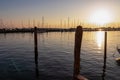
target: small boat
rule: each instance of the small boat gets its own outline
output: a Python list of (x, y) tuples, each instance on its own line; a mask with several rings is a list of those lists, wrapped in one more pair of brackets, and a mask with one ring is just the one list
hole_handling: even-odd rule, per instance
[[(118, 65), (120, 65), (120, 57), (115, 59)], [(120, 55), (120, 50), (117, 45), (117, 50)]]
[[(120, 55), (120, 47), (119, 49), (117, 45), (116, 49)], [(114, 53), (113, 56), (114, 57), (116, 53)]]
[(117, 45), (117, 50), (119, 53), (120, 55), (120, 50)]
[(115, 59), (118, 65), (120, 65), (120, 57)]

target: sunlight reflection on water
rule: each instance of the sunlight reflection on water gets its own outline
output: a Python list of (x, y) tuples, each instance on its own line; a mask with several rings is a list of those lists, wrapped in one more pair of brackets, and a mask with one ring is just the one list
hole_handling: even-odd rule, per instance
[(99, 48), (100, 50), (102, 45), (103, 44), (104, 38), (104, 32), (102, 31), (98, 31), (96, 34), (96, 42)]

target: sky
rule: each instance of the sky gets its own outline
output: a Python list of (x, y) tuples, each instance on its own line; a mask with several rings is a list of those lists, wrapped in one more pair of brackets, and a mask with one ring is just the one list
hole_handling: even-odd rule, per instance
[[(71, 25), (73, 21), (76, 21), (77, 24), (77, 21), (82, 22), (88, 23), (92, 21), (91, 18), (91, 17), (95, 16), (93, 14), (100, 10), (103, 10), (108, 11), (108, 14), (105, 15), (111, 15), (107, 17), (111, 18), (111, 22), (116, 22), (114, 23), (120, 22), (120, 5), (120, 0), (0, 0), (0, 26), (2, 22), (3, 23), (7, 25), (14, 24), (18, 25), (17, 26), (21, 25), (21, 23), (22, 21), (22, 24), (27, 25), (29, 19), (31, 22), (30, 21), (31, 25), (34, 19), (36, 25), (37, 24), (42, 22), (41, 19), (43, 15), (44, 17), (45, 23), (48, 24), (60, 24), (61, 19), (64, 22), (61, 24), (65, 24), (63, 23), (67, 22), (69, 16), (69, 21)], [(102, 14), (101, 11), (100, 13)]]

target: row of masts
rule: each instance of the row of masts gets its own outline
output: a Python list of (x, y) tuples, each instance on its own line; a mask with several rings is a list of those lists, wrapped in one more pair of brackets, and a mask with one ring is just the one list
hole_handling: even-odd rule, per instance
[[(27, 25), (22, 19), (20, 23), (22, 24), (20, 25), (15, 25), (15, 24), (12, 20), (8, 23), (10, 24), (4, 22), (3, 19), (0, 19), (0, 28), (31, 28), (35, 26), (37, 26), (39, 28), (76, 28), (77, 25), (86, 26), (84, 27), (92, 28), (97, 27), (101, 27), (101, 26), (101, 25), (89, 23), (83, 22), (85, 21), (75, 20), (76, 19), (72, 20), (68, 17), (67, 20), (60, 19), (60, 22), (59, 20), (57, 24), (48, 24), (45, 20), (44, 16), (42, 16), (41, 21), (38, 22), (37, 20), (37, 23), (35, 19), (32, 20), (28, 19)], [(103, 27), (103, 26), (106, 27), (106, 26), (113, 27), (115, 26), (120, 27), (120, 24), (116, 23), (118, 24), (111, 25), (113, 24), (108, 25), (110, 24), (106, 24), (102, 26)]]
[[(27, 24), (28, 22), (27, 27), (22, 19), (21, 24), (22, 25), (17, 27), (25, 28), (28, 27), (26, 28), (30, 28), (36, 26), (42, 28), (51, 28), (49, 27), (56, 28), (66, 28), (67, 27), (68, 28), (76, 26), (76, 25), (80, 23), (76, 23), (74, 19), (74, 24), (73, 21), (71, 25), (70, 26), (70, 21), (69, 16), (67, 21), (64, 20), (64, 22), (61, 18), (60, 21), (58, 24), (51, 25), (53, 24), (48, 24), (47, 22), (45, 23), (44, 15), (43, 17), (42, 15), (41, 24), (40, 22), (36, 22), (36, 20), (34, 19), (31, 21), (29, 18), (28, 20)], [(7, 27), (11, 28), (15, 28), (17, 26), (15, 25), (14, 25), (12, 20), (11, 20), (9, 25), (5, 23), (4, 23), (3, 19), (0, 19), (0, 27), (3, 28), (9, 28)]]

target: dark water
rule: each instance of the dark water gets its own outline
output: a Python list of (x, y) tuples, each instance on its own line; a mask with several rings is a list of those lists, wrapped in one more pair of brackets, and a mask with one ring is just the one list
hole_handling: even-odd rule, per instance
[[(39, 77), (36, 76), (36, 69), (34, 61), (34, 45), (33, 34), (31, 33), (18, 33), (0, 34), (0, 80), (33, 80), (37, 79), (42, 80), (72, 80), (73, 70), (73, 66), (74, 38), (74, 32), (67, 32), (63, 33), (57, 32), (59, 33), (39, 33), (38, 36), (39, 55), (38, 59), (39, 59), (38, 67)], [(103, 58), (103, 48), (104, 32), (84, 32), (83, 37), (82, 47), (81, 56), (81, 74), (85, 76), (91, 80), (102, 80), (102, 76)], [(120, 66), (115, 62), (115, 58), (120, 57), (117, 52), (116, 50), (116, 46), (120, 43), (120, 32), (108, 32), (108, 43), (107, 62), (106, 76), (105, 79), (108, 80), (120, 80)], [(115, 57), (111, 56), (116, 52)]]

